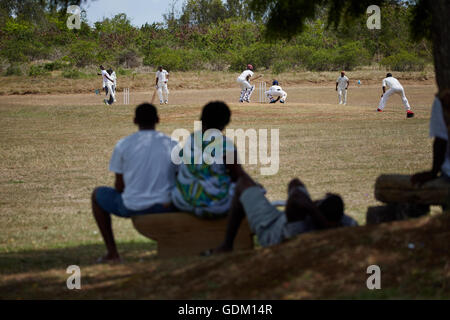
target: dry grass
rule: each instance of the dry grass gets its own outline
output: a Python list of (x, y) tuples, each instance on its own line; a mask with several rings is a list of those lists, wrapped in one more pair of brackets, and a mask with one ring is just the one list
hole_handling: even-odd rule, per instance
[[(0, 96), (0, 160), (2, 164), (0, 175), (0, 270), (4, 282), (31, 276), (34, 271), (65, 267), (73, 263), (91, 261), (103, 252), (102, 241), (90, 212), (90, 193), (96, 185), (112, 185), (112, 175), (106, 170), (110, 155), (117, 140), (135, 131), (132, 121), (134, 106), (116, 105), (108, 108), (100, 103), (101, 98), (92, 94)], [(280, 172), (275, 176), (260, 177), (258, 167), (246, 166), (250, 173), (267, 187), (270, 199), (284, 199), (287, 182), (297, 175), (306, 183), (315, 198), (329, 191), (341, 193), (346, 203), (348, 213), (362, 223), (368, 206), (376, 204), (373, 194), (374, 180), (382, 173), (411, 173), (428, 168), (431, 163), (431, 142), (428, 138), (428, 123), (431, 103), (436, 89), (434, 85), (407, 85), (405, 91), (418, 117), (406, 120), (399, 97), (392, 97), (385, 113), (379, 114), (374, 111), (381, 95), (379, 86), (363, 86), (349, 91), (349, 106), (336, 106), (336, 94), (332, 85), (319, 87), (292, 85), (285, 86), (289, 96), (287, 105), (234, 104), (240, 91), (236, 88), (230, 89), (172, 90), (171, 105), (159, 108), (161, 119), (160, 130), (168, 134), (180, 127), (192, 130), (194, 120), (198, 119), (202, 105), (212, 99), (222, 99), (229, 103), (233, 112), (231, 128), (280, 128)], [(137, 234), (128, 220), (114, 219), (115, 234), (127, 259), (136, 262), (150, 255), (142, 248), (151, 247), (147, 240)], [(149, 92), (131, 92), (131, 102), (135, 104), (149, 99)], [(171, 262), (159, 262), (151, 257), (150, 264), (155, 268)]]

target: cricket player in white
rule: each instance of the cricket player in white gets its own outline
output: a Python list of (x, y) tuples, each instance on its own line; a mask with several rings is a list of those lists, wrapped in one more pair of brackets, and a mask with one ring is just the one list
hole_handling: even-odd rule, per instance
[(349, 78), (345, 75), (345, 71), (342, 71), (340, 76), (337, 78), (336, 83), (336, 90), (338, 93), (339, 104), (347, 105), (347, 92), (349, 84)]
[[(241, 92), (239, 102), (241, 103), (246, 102), (250, 102), (251, 96), (254, 90), (255, 90), (255, 86), (250, 84), (250, 80), (253, 75), (254, 75), (253, 70), (253, 66), (250, 64), (247, 65), (247, 70), (246, 70), (237, 78), (237, 82), (239, 83), (241, 88)], [(262, 76), (257, 76), (255, 80), (261, 77)]]
[(114, 98), (113, 102), (116, 102), (115, 96), (116, 92), (117, 84), (117, 79), (116, 72), (112, 70), (112, 68), (111, 67), (108, 71), (107, 69), (109, 76), (110, 74), (110, 78), (113, 80), (113, 84), (112, 89), (114, 93)]
[(169, 92), (167, 84), (169, 79), (169, 73), (161, 66), (159, 66), (158, 70), (156, 73), (156, 86), (158, 94), (160, 100), (160, 104), (168, 104), (168, 100)]
[(115, 101), (115, 93), (113, 89), (114, 82), (113, 80), (103, 66), (100, 66), (102, 78), (103, 78), (103, 82), (106, 86), (106, 90), (107, 90), (106, 94), (108, 95), (109, 93), (110, 97), (109, 99), (104, 99), (104, 103), (107, 104), (109, 104), (108, 100), (109, 101)]
[[(403, 104), (407, 112), (407, 118), (411, 118), (414, 117), (414, 113), (411, 110), (411, 108), (405, 94), (403, 87), (397, 79), (393, 77), (391, 73), (387, 73), (386, 77), (382, 82), (382, 88), (383, 92), (377, 111), (382, 112), (390, 96), (395, 93), (401, 96)], [(390, 89), (386, 91), (386, 86)]]
[[(270, 101), (270, 103), (276, 103), (279, 99), (280, 101), (280, 103), (285, 103), (287, 97), (287, 93), (279, 86), (279, 83), (276, 79), (275, 81), (274, 79), (273, 84), (269, 89), (269, 90), (265, 92)], [(276, 99), (274, 99), (274, 97), (279, 97)]]

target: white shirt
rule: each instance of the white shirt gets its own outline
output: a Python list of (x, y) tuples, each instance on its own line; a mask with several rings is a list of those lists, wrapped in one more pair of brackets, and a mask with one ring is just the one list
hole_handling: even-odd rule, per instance
[(276, 91), (280, 92), (283, 91), (281, 87), (282, 86), (273, 85), (275, 86), (271, 86), (269, 89), (269, 91), (275, 92)]
[(176, 167), (171, 160), (171, 153), (177, 142), (164, 134), (154, 130), (141, 130), (133, 134), (120, 140), (117, 144), (111, 157), (109, 170), (118, 174), (123, 174), (125, 189), (122, 195), (123, 201), (126, 208), (137, 211), (146, 209), (158, 203), (161, 204), (171, 202), (171, 191), (175, 185)]
[(105, 86), (109, 83), (111, 82), (108, 80), (108, 76), (111, 80), (112, 79), (109, 75), (106, 70), (102, 70), (101, 72), (103, 80), (103, 85)]
[(392, 89), (402, 90), (403, 88), (403, 87), (397, 79), (393, 77), (388, 77), (382, 80), (382, 86), (385, 87), (387, 86)]
[(439, 138), (447, 141), (447, 150), (445, 160), (441, 168), (441, 172), (450, 177), (450, 143), (448, 143), (448, 134), (447, 127), (445, 121), (441, 102), (439, 98), (436, 96), (432, 108), (432, 112), (430, 122), (430, 137), (435, 138)]
[(248, 80), (247, 79), (248, 76), (252, 77), (255, 74), (250, 70), (246, 70), (237, 78), (242, 81)]
[(113, 81), (114, 82), (114, 86), (118, 85), (117, 84), (117, 77), (115, 71), (113, 71), (110, 77)]
[(161, 71), (158, 70), (156, 73), (156, 78), (158, 78), (158, 84), (160, 84), (164, 83), (168, 81), (167, 76), (170, 74), (164, 69)]
[(337, 84), (338, 82), (338, 88), (340, 89), (344, 89), (346, 88), (349, 81), (349, 78), (348, 77), (344, 75), (343, 77), (341, 76), (338, 77), (336, 81)]

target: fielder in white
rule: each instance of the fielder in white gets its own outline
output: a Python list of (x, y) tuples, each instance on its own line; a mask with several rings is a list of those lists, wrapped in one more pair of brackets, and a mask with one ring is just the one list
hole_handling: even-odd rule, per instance
[[(390, 96), (395, 93), (401, 96), (403, 104), (407, 112), (407, 118), (411, 118), (414, 117), (414, 113), (411, 110), (411, 108), (405, 94), (403, 87), (397, 79), (393, 77), (391, 73), (387, 73), (386, 77), (382, 82), (382, 88), (383, 92), (377, 111), (382, 112)], [(390, 89), (386, 91), (386, 86)]]
[(336, 83), (336, 90), (338, 93), (339, 104), (347, 105), (347, 92), (349, 85), (349, 78), (345, 75), (345, 71), (342, 71), (340, 76), (337, 78)]
[(169, 91), (168, 88), (167, 84), (169, 79), (169, 72), (168, 72), (161, 66), (159, 66), (158, 70), (156, 73), (156, 86), (160, 102), (160, 104), (168, 104)]
[[(287, 93), (279, 86), (279, 82), (276, 80), (274, 80), (272, 85), (269, 89), (269, 90), (265, 92), (270, 101), (270, 103), (276, 103), (279, 99), (280, 103), (285, 103), (287, 97)], [(274, 99), (274, 97), (277, 97), (277, 99)]]
[[(250, 80), (253, 75), (254, 75), (253, 70), (253, 66), (250, 64), (247, 65), (247, 70), (246, 70), (237, 78), (237, 82), (239, 83), (241, 88), (241, 92), (239, 102), (241, 103), (246, 102), (250, 102), (251, 96), (254, 90), (255, 90), (255, 86), (250, 84)], [(255, 80), (263, 76), (261, 75), (253, 79)]]
[(113, 89), (114, 83), (114, 81), (110, 76), (103, 66), (101, 65), (100, 67), (103, 80), (103, 84), (106, 91), (106, 93), (107, 97), (109, 93), (110, 96), (109, 99), (104, 99), (104, 103), (107, 104), (111, 104), (107, 101), (111, 101), (114, 102), (115, 100), (115, 93)]

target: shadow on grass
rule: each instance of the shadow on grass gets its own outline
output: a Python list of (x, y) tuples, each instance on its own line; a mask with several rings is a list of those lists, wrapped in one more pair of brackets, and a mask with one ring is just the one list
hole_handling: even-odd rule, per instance
[[(97, 244), (88, 244), (70, 247), (35, 250), (30, 250), (8, 253), (0, 253), (0, 274), (5, 275), (9, 275), (28, 272), (44, 271), (56, 268), (66, 268), (71, 265), (79, 265), (87, 266), (96, 264), (97, 259), (105, 254), (106, 250), (102, 242)], [(137, 262), (146, 259), (156, 257), (156, 242), (136, 242), (118, 243), (118, 250), (125, 262)]]

